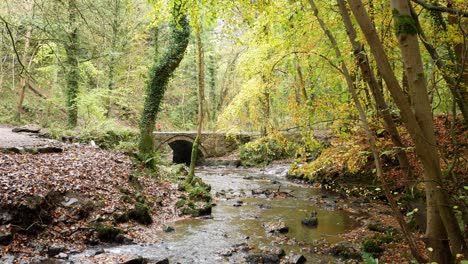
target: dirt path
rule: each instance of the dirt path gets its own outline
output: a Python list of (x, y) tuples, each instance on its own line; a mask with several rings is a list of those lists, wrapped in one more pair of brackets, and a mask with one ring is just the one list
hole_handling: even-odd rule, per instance
[(58, 142), (53, 140), (38, 137), (32, 133), (16, 133), (12, 132), (13, 127), (6, 125), (0, 125), (0, 149), (16, 148), (20, 148), (39, 147), (53, 144)]

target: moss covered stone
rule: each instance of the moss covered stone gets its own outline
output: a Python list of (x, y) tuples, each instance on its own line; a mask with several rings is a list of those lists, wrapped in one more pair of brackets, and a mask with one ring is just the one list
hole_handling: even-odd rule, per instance
[(130, 218), (129, 217), (128, 213), (124, 213), (118, 214), (120, 213), (114, 213), (113, 216), (115, 222), (118, 223), (123, 223), (128, 222)]
[(381, 244), (377, 241), (373, 239), (368, 239), (364, 241), (363, 244), (362, 250), (370, 254), (375, 258), (377, 258), (381, 255), (384, 250)]
[(97, 233), (97, 235), (98, 239), (104, 242), (117, 242), (119, 241), (118, 236), (123, 234), (123, 233), (120, 229), (110, 226), (105, 225), (101, 223), (96, 223), (94, 227)]
[(179, 199), (176, 203), (176, 207), (178, 208), (182, 208), (186, 203), (186, 200), (183, 198)]
[(152, 217), (151, 216), (149, 207), (144, 204), (140, 203), (137, 203), (134, 209), (128, 213), (129, 218), (132, 219), (141, 224), (146, 225), (153, 223)]

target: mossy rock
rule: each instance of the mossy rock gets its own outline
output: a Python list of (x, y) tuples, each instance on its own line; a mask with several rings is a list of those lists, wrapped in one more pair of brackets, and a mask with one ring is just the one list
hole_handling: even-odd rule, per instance
[(175, 176), (186, 176), (188, 175), (188, 171), (186, 166), (184, 165), (186, 164), (176, 164), (178, 165), (173, 165), (171, 169), (171, 174), (173, 174)]
[(356, 260), (360, 261), (362, 259), (360, 249), (359, 251), (358, 247), (351, 243), (344, 241), (345, 242), (340, 242), (334, 245), (329, 249), (328, 248), (327, 253), (345, 260)]
[(128, 213), (129, 218), (132, 219), (141, 224), (146, 225), (153, 223), (152, 217), (151, 216), (149, 207), (144, 204), (140, 203), (137, 203), (134, 209)]
[(383, 233), (384, 232), (386, 231), (386, 227), (383, 224), (375, 222), (374, 223), (370, 223), (368, 226), (368, 229), (372, 231), (379, 232)]
[(128, 181), (131, 185), (132, 186), (137, 190), (142, 190), (143, 188), (142, 184), (141, 183), (138, 178), (138, 176), (131, 174), (130, 176), (129, 174)]
[(181, 212), (184, 215), (191, 215), (197, 217), (199, 216), (210, 215), (212, 211), (212, 204), (210, 203), (206, 203), (202, 205), (198, 204), (189, 203), (182, 207)]
[(124, 223), (129, 221), (130, 220), (129, 215), (128, 213), (124, 213), (118, 214), (120, 213), (114, 213), (113, 216), (115, 222), (118, 223)]
[(197, 187), (192, 188), (189, 193), (189, 198), (194, 201), (199, 201), (210, 202), (212, 199), (211, 195), (208, 190), (201, 186), (197, 186)]
[(178, 208), (182, 208), (186, 203), (187, 202), (184, 198), (180, 198), (176, 203), (176, 207)]
[(381, 257), (380, 256), (384, 250), (380, 241), (373, 239), (366, 239), (363, 243), (362, 250), (370, 254), (375, 258)]
[(120, 235), (123, 236), (123, 232), (119, 229), (114, 227), (105, 225), (101, 223), (96, 223), (94, 227), (97, 233), (97, 235), (98, 239), (104, 242), (120, 242), (122, 241)]

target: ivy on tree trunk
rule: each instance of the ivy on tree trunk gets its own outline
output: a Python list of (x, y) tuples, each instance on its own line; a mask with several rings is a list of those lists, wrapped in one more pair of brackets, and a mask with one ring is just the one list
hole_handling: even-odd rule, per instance
[(78, 12), (76, 5), (76, 0), (68, 0), (69, 16), (69, 20), (70, 32), (68, 35), (68, 42), (65, 46), (65, 50), (67, 55), (67, 70), (66, 74), (67, 84), (66, 98), (68, 119), (68, 127), (73, 128), (77, 125), (78, 113), (77, 100), (79, 84), (80, 73), (79, 68), (78, 56), (79, 50), (79, 38), (77, 22)]
[(171, 32), (171, 37), (168, 50), (165, 53), (154, 65), (150, 71), (149, 78), (146, 87), (146, 95), (143, 113), (140, 122), (140, 131), (139, 148), (140, 154), (147, 155), (153, 152), (154, 148), (154, 142), (153, 133), (156, 117), (160, 109), (160, 105), (164, 95), (168, 82), (176, 68), (177, 68), (184, 56), (185, 51), (188, 45), (190, 33), (190, 26), (186, 15), (180, 15), (181, 4), (175, 4), (173, 12), (174, 21), (170, 24)]

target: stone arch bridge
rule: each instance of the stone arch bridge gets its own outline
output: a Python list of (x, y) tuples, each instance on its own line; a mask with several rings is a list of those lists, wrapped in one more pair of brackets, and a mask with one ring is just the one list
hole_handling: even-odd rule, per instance
[[(229, 134), (220, 132), (203, 132), (200, 139), (199, 152), (200, 159), (223, 156), (238, 148), (239, 145), (246, 143), (259, 136), (258, 134), (250, 133)], [(183, 132), (161, 132), (154, 132), (155, 150), (159, 150), (167, 145), (173, 150), (173, 163), (183, 163), (190, 164), (192, 146), (197, 134), (195, 131)]]

